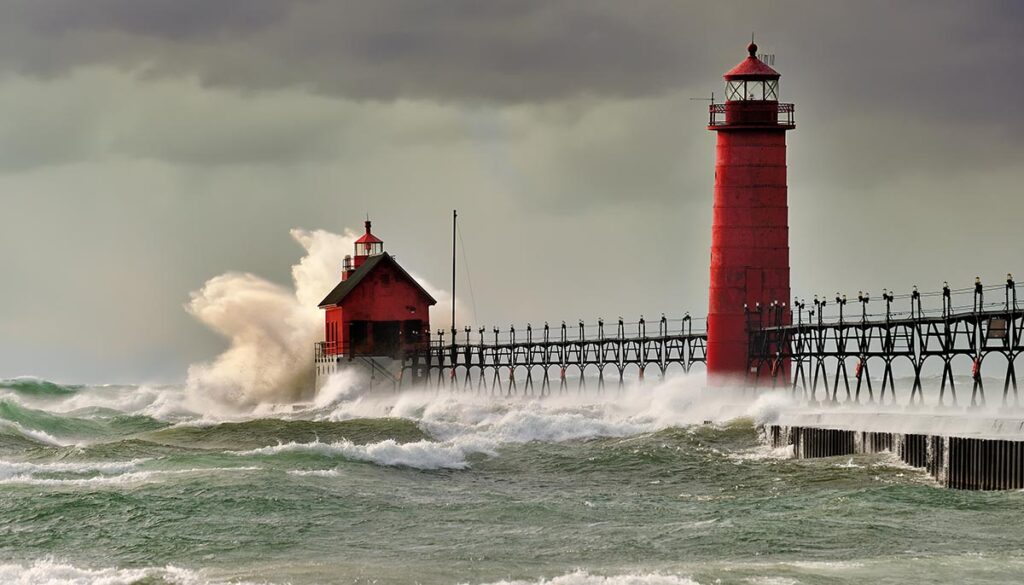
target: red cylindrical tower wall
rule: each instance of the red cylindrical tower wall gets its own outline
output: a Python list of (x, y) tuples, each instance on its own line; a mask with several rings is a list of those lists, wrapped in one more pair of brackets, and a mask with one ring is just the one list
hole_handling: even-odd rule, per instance
[(707, 361), (709, 375), (719, 377), (724, 375), (739, 376), (746, 374), (748, 354), (748, 318), (744, 310), (745, 304), (753, 312), (758, 304), (765, 309), (774, 301), (789, 303), (790, 293), (786, 159), (786, 126), (757, 125), (729, 127), (728, 123), (715, 128), (717, 137), (710, 277)]

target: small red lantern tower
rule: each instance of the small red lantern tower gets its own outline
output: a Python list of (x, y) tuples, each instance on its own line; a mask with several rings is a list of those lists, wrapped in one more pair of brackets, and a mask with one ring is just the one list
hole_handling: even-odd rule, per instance
[[(794, 128), (793, 105), (778, 102), (780, 74), (757, 57), (757, 44), (748, 45), (748, 57), (723, 76), (726, 82), (726, 103), (711, 105), (708, 129), (717, 132), (709, 301), (707, 363), (709, 379), (746, 375), (748, 352), (748, 317), (756, 321), (760, 315), (767, 318), (768, 308), (773, 301), (789, 303), (790, 283), (785, 133)], [(783, 311), (783, 322), (791, 322), (788, 304)]]
[[(371, 222), (367, 219), (365, 225), (365, 233), (355, 241), (354, 246), (355, 255), (354, 261), (349, 270), (353, 270), (357, 269), (365, 262), (368, 257), (377, 255), (383, 253), (383, 241), (371, 233)], [(343, 277), (347, 278), (348, 274)]]
[(371, 233), (371, 223), (368, 219), (365, 223), (365, 234), (354, 242), (354, 256), (345, 257), (340, 281), (318, 306), (325, 311), (325, 341), (319, 344), (317, 352), (318, 375), (322, 373), (319, 367), (321, 362), (336, 363), (341, 356), (350, 360), (355, 357), (398, 358), (406, 351), (424, 347), (429, 329), (429, 308), (437, 302), (392, 256), (383, 250), (383, 241)]

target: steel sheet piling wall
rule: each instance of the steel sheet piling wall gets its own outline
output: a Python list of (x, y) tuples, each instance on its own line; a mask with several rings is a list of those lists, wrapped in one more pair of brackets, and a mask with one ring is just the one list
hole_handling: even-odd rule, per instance
[(793, 456), (798, 459), (840, 456), (867, 453), (892, 452), (908, 465), (923, 469), (941, 485), (949, 488), (973, 490), (993, 490), (1024, 489), (1024, 440), (989, 439), (878, 432), (864, 432), (836, 429), (772, 425), (766, 432), (775, 448), (788, 444), (793, 446)]

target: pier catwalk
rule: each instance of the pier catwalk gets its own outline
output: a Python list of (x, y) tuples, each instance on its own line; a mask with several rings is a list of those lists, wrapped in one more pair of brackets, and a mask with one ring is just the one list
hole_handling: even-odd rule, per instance
[(620, 388), (633, 373), (641, 381), (651, 372), (663, 377), (671, 371), (690, 372), (694, 365), (707, 363), (707, 335), (701, 326), (694, 328), (694, 319), (687, 315), (680, 319), (670, 320), (663, 316), (651, 328), (642, 316), (637, 322), (627, 323), (620, 318), (610, 332), (602, 319), (593, 327), (588, 327), (581, 321), (573, 328), (563, 322), (555, 331), (546, 323), (537, 331), (530, 324), (523, 330), (476, 329), (464, 328), (462, 332), (452, 330), (446, 340), (444, 331), (439, 331), (426, 349), (409, 352), (404, 357), (397, 386), (425, 384), (457, 390), (469, 390), (512, 395), (520, 393), (544, 396), (553, 392), (568, 392), (571, 379), (580, 390), (587, 387), (589, 377), (599, 391), (604, 389), (609, 378)]

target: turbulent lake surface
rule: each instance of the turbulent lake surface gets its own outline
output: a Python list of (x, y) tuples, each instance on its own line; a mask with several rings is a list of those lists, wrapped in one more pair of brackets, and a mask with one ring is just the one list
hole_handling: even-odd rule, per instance
[(1007, 583), (1024, 581), (1024, 493), (955, 492), (938, 488), (924, 474), (883, 455), (796, 462), (762, 444), (754, 420), (773, 404), (763, 398), (739, 416), (725, 415), (683, 382), (625, 392), (537, 400), (426, 392), (355, 397), (338, 392), (301, 406), (268, 406), (246, 413), (192, 412), (177, 387), (64, 386), (33, 379), (0, 381), (0, 583), (524, 583), (583, 584)]

